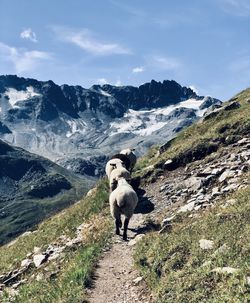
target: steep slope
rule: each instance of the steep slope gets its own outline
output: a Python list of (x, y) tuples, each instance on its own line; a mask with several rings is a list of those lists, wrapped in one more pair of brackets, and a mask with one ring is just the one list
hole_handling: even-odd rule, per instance
[(10, 240), (17, 235), (30, 228), (45, 218), (72, 203), (90, 187), (93, 181), (78, 177), (65, 169), (55, 164), (49, 160), (30, 153), (20, 148), (14, 147), (0, 140), (0, 194), (1, 198), (0, 211), (1, 226), (0, 229), (0, 244)]
[(224, 303), (228, 302), (243, 303), (248, 303), (250, 298), (249, 287), (249, 269), (250, 263), (249, 254), (250, 182), (249, 174), (250, 164), (250, 89), (244, 91), (226, 103), (222, 109), (213, 111), (205, 117), (203, 122), (195, 124), (181, 133), (178, 137), (162, 147), (157, 154), (152, 152), (147, 159), (142, 159), (140, 172), (144, 177), (146, 196), (150, 197), (157, 210), (149, 215), (147, 220), (159, 227), (158, 231), (146, 235), (138, 245), (134, 256), (136, 263), (148, 285), (153, 292), (155, 302), (196, 302)]
[[(43, 82), (32, 79), (20, 78), (16, 76), (0, 76), (0, 137), (15, 145), (46, 157), (78, 172), (85, 171), (99, 175), (103, 172), (98, 169), (98, 163), (104, 163), (103, 155), (109, 155), (125, 146), (136, 146), (138, 154), (143, 154), (150, 145), (162, 143), (176, 135), (178, 131), (196, 121), (208, 107), (214, 104), (221, 104), (219, 100), (209, 97), (198, 96), (189, 88), (183, 87), (174, 81), (157, 82), (153, 80), (138, 87), (126, 86), (119, 87), (108, 85), (94, 85), (89, 89), (85, 89), (79, 86), (57, 85), (51, 81)], [(86, 162), (81, 162), (83, 158)]]

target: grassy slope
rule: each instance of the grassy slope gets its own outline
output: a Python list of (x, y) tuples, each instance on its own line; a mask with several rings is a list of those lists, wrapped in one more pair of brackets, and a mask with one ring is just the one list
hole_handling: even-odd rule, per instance
[[(138, 244), (135, 256), (135, 262), (155, 295), (157, 302), (166, 303), (203, 303), (245, 303), (250, 301), (250, 288), (247, 282), (250, 272), (250, 189), (242, 189), (227, 197), (236, 199), (235, 205), (223, 209), (224, 200), (220, 201), (219, 205), (212, 210), (200, 211), (199, 218), (193, 219), (186, 216), (177, 216), (172, 231), (166, 234), (150, 233)], [(222, 111), (217, 116), (200, 123), (193, 125), (181, 133), (166, 151), (156, 159), (154, 153), (138, 162), (137, 173), (141, 174), (146, 166), (153, 165), (184, 154), (188, 149), (195, 149), (198, 145), (202, 146), (214, 140), (223, 142), (225, 138), (233, 140), (244, 133), (249, 133), (250, 125), (250, 90), (248, 89), (236, 96), (237, 101), (241, 104), (241, 108), (230, 111)], [(228, 266), (238, 268), (238, 272), (234, 274), (220, 274), (211, 271), (215, 268)], [(208, 251), (199, 249), (199, 240), (203, 238), (214, 241), (214, 248)], [(216, 253), (217, 249), (224, 244), (229, 248), (223, 253)]]
[[(247, 276), (250, 276), (250, 262), (249, 258), (250, 250), (250, 206), (249, 201), (250, 189), (239, 191), (233, 195), (237, 202), (234, 206), (229, 207), (225, 209), (219, 206), (212, 210), (201, 213), (199, 218), (179, 217), (174, 220), (175, 226), (171, 233), (164, 234), (152, 233), (146, 236), (144, 240), (138, 245), (135, 255), (136, 264), (140, 269), (146, 280), (149, 286), (154, 292), (158, 302), (170, 303), (174, 302), (182, 303), (186, 302), (193, 303), (230, 303), (247, 303), (250, 299), (250, 290), (247, 284)], [(211, 271), (217, 267), (227, 267), (227, 266), (239, 269), (238, 273), (232, 274), (221, 274)], [(212, 250), (204, 250), (200, 249), (199, 244), (200, 239), (214, 240), (214, 246)], [(215, 253), (220, 246), (225, 245), (229, 248), (223, 253)]]
[[(31, 278), (34, 268), (26, 277), (30, 282), (20, 288), (20, 293), (15, 302), (21, 303), (33, 302), (31, 303), (62, 302), (83, 302), (85, 295), (85, 286), (90, 283), (90, 279), (95, 263), (103, 248), (110, 236), (111, 222), (109, 218), (107, 206), (108, 196), (108, 189), (106, 181), (101, 181), (98, 185), (97, 191), (93, 196), (84, 198), (78, 203), (72, 206), (58, 214), (44, 221), (38, 228), (37, 232), (31, 234), (24, 237), (20, 237), (14, 244), (9, 247), (7, 245), (0, 247), (0, 273), (14, 268), (19, 265), (21, 260), (25, 259), (26, 254), (32, 251), (35, 246), (46, 248), (48, 244), (54, 241), (61, 235), (73, 237), (78, 226), (84, 222), (92, 222), (92, 228), (86, 232), (84, 244), (78, 250), (67, 250), (59, 272), (55, 279), (49, 280), (37, 281)], [(51, 271), (56, 270), (58, 266), (52, 263), (49, 266)], [(6, 294), (2, 299), (4, 303), (7, 298)]]

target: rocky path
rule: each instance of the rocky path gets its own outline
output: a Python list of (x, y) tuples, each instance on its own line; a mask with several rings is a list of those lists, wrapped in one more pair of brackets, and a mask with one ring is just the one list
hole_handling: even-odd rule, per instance
[(132, 255), (135, 242), (143, 236), (143, 234), (138, 234), (138, 230), (143, 227), (143, 216), (140, 214), (135, 214), (132, 218), (129, 226), (130, 228), (128, 235), (130, 242), (123, 242), (119, 236), (114, 236), (112, 245), (103, 255), (102, 259), (99, 261), (93, 282), (93, 286), (89, 291), (89, 303), (148, 303), (153, 302), (145, 283), (139, 275), (133, 265), (133, 259)]
[(239, 188), (249, 186), (249, 179), (242, 177), (249, 170), (250, 164), (250, 138), (246, 137), (234, 144), (227, 147), (203, 161), (199, 161), (188, 164), (185, 168), (180, 168), (171, 172), (167, 172), (163, 175), (154, 183), (148, 184), (141, 190), (137, 213), (133, 217), (130, 223), (129, 242), (123, 242), (120, 237), (114, 237), (112, 247), (104, 253), (103, 257), (99, 262), (96, 272), (92, 290), (90, 289), (89, 303), (112, 303), (143, 302), (141, 303), (154, 302), (145, 283), (138, 274), (133, 265), (133, 253), (134, 245), (151, 227), (145, 222), (153, 222), (155, 229), (159, 229), (159, 233), (166, 232), (167, 228), (171, 223), (172, 218), (179, 212), (190, 212), (190, 216), (196, 216), (195, 212), (202, 209), (213, 206), (218, 199)]

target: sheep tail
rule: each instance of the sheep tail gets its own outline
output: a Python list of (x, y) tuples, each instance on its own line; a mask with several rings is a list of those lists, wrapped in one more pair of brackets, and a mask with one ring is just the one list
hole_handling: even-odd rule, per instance
[(116, 199), (117, 205), (117, 206), (121, 208), (125, 206), (125, 202), (124, 198), (118, 196)]

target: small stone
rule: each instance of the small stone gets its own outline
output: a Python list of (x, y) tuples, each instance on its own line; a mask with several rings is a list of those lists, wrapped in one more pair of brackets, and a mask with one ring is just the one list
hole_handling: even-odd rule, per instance
[(36, 281), (40, 282), (41, 281), (44, 279), (44, 275), (42, 273), (38, 273), (36, 277)]
[(237, 272), (240, 270), (235, 268), (229, 267), (218, 267), (214, 269), (213, 268), (212, 272), (220, 273), (224, 274), (224, 273), (228, 274), (232, 274)]
[(184, 183), (187, 188), (191, 188), (191, 189), (196, 191), (200, 189), (202, 187), (204, 179), (202, 178), (200, 178), (192, 176), (193, 177), (191, 177), (184, 181)]
[(19, 281), (15, 283), (11, 286), (13, 289), (16, 289), (26, 281), (27, 280), (23, 280)]
[(177, 215), (173, 215), (173, 216), (165, 218), (162, 222), (163, 225), (170, 223), (175, 217)]
[(139, 276), (141, 277), (137, 277), (137, 278), (133, 280), (134, 285), (138, 285), (143, 279), (143, 277)]
[(240, 139), (237, 143), (237, 144), (241, 145), (245, 144), (249, 142), (249, 138), (244, 138)]
[(24, 259), (23, 261), (22, 259), (21, 266), (22, 267), (29, 267), (32, 262), (30, 259)]
[(224, 181), (229, 178), (231, 178), (235, 176), (235, 172), (228, 169), (227, 170), (223, 172), (221, 176), (220, 176), (218, 180), (219, 180), (220, 183)]
[(96, 186), (95, 188), (90, 189), (87, 193), (86, 196), (87, 197), (89, 197), (95, 194), (97, 190)]
[(191, 211), (193, 210), (195, 206), (195, 202), (193, 202), (195, 201), (191, 202), (181, 207), (180, 208), (178, 211), (178, 213), (184, 212)]
[(224, 167), (220, 167), (218, 168), (214, 168), (211, 173), (213, 175), (219, 175), (226, 169)]
[(41, 253), (42, 249), (41, 251), (41, 247), (34, 247), (33, 252), (35, 254)]
[(228, 244), (224, 244), (218, 248), (213, 254), (214, 256), (226, 253), (229, 249), (230, 248), (226, 245)]
[(233, 184), (235, 183), (231, 184), (227, 186), (222, 189), (222, 192), (228, 192), (233, 191), (239, 187), (239, 185), (237, 184)]
[(36, 267), (40, 267), (40, 265), (46, 261), (48, 257), (48, 255), (40, 254), (36, 254), (38, 255), (34, 255), (33, 260), (34, 263)]
[(214, 244), (214, 242), (210, 240), (202, 239), (200, 241), (199, 239), (200, 248), (204, 250), (208, 250), (213, 248)]
[(145, 234), (140, 234), (138, 235), (133, 239), (128, 242), (128, 246), (133, 246), (145, 236)]

